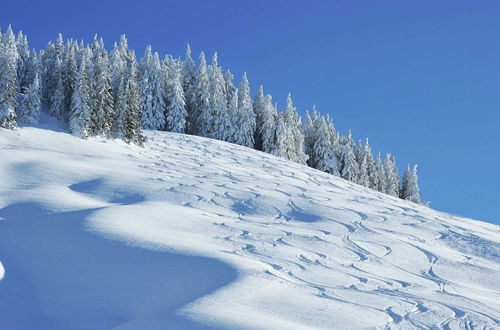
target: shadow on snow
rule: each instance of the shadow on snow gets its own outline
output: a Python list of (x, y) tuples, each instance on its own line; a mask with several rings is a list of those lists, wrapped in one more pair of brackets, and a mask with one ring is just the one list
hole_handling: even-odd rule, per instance
[(118, 241), (110, 240), (85, 230), (84, 218), (95, 210), (88, 210), (58, 213), (50, 213), (33, 203), (10, 205), (0, 211), (0, 259), (5, 269), (5, 276), (0, 282), (0, 327), (7, 329), (104, 329), (122, 325), (145, 329), (166, 328), (186, 329), (203, 328), (208, 326), (187, 319), (176, 313), (181, 307), (226, 285), (238, 276), (234, 269), (223, 263), (213, 259), (156, 251), (130, 246)]

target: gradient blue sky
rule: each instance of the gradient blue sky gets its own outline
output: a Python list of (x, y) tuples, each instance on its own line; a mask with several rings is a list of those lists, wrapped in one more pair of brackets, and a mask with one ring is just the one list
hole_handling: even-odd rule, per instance
[(210, 58), (214, 51), (219, 51), (219, 63), (239, 77), (246, 70), (254, 92), (261, 83), (281, 106), (289, 90), (301, 114), (315, 104), (320, 112), (333, 115), (337, 129), (344, 133), (350, 128), (357, 140), (369, 137), (373, 150), (395, 154), (401, 172), (406, 163), (418, 163), (423, 198), (432, 201), (432, 208), (499, 224), (500, 188), (499, 162), (500, 158), (500, 1), (384, 1), (290, 1), (189, 1), (60, 1), (17, 1), (5, 1), (0, 12), (0, 23), (3, 29), (10, 23), (27, 34), (32, 47), (41, 48), (60, 31), (66, 36), (90, 41), (95, 33), (102, 35), (108, 47), (124, 33), (128, 36), (129, 44), (141, 56), (147, 43), (162, 54), (183, 55), (186, 43), (190, 43), (196, 56), (203, 49)]

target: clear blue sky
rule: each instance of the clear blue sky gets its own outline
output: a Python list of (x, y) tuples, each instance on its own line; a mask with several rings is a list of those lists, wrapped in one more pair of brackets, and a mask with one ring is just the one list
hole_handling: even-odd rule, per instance
[(147, 43), (162, 54), (183, 55), (186, 43), (190, 43), (196, 56), (203, 49), (210, 58), (214, 51), (219, 51), (219, 64), (233, 71), (238, 78), (246, 70), (254, 92), (261, 83), (281, 106), (289, 90), (301, 114), (315, 103), (319, 112), (332, 114), (337, 128), (344, 133), (351, 128), (356, 139), (369, 137), (374, 151), (390, 152), (396, 155), (400, 170), (408, 163), (419, 163), (422, 196), (437, 209), (499, 224), (500, 198), (500, 128), (500, 1), (433, 1), (311, 1), (255, 1), (133, 1), (31, 1), (20, 3), (6, 0), (0, 12), (0, 21), (3, 29), (10, 23), (27, 34), (32, 47), (42, 47), (60, 31), (66, 36), (90, 41), (95, 33), (102, 35), (108, 47), (124, 33), (128, 36), (129, 44), (141, 56)]

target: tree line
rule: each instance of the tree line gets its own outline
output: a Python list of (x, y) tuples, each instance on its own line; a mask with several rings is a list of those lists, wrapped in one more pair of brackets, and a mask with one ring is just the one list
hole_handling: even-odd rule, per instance
[(188, 44), (184, 60), (167, 55), (163, 59), (148, 46), (140, 60), (128, 46), (126, 37), (122, 35), (120, 40), (109, 53), (102, 39), (97, 37), (89, 44), (70, 39), (65, 41), (60, 33), (55, 43), (50, 41), (45, 49), (38, 51), (29, 48), (27, 37), (20, 31), (16, 38), (10, 26), (3, 34), (0, 30), (0, 127), (14, 129), (18, 122), (37, 123), (42, 107), (46, 107), (51, 114), (67, 124), (71, 133), (82, 138), (93, 136), (120, 138), (129, 143), (143, 144), (145, 140), (142, 129), (152, 129), (203, 136), (242, 145), (294, 161), (390, 195), (421, 204), (416, 166), (408, 166), (401, 182), (394, 157), (390, 154), (373, 156), (369, 143), (354, 142), (351, 131), (346, 136), (337, 132), (330, 117), (319, 114), (314, 108), (301, 119), (289, 93), (283, 112), (279, 110), (271, 95), (265, 94), (262, 85), (253, 99), (245, 72), (237, 88), (232, 73), (221, 68), (216, 52), (208, 65), (203, 51), (195, 64)]

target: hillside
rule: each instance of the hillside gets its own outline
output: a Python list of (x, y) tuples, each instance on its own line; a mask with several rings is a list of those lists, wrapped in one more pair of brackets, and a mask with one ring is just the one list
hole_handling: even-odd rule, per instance
[(316, 170), (247, 148), (201, 137), (146, 130), (148, 141), (143, 148), (116, 141), (93, 138), (83, 140), (69, 135), (48, 117), (43, 117), (40, 126), (0, 131), (0, 329), (60, 329), (271, 328), (275, 329), (326, 328), (494, 328), (500, 321), (500, 227), (451, 215), (379, 193)]

